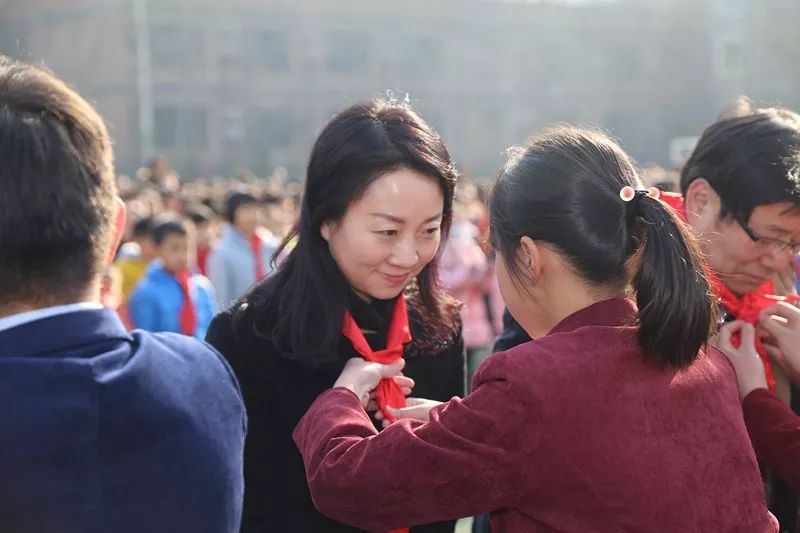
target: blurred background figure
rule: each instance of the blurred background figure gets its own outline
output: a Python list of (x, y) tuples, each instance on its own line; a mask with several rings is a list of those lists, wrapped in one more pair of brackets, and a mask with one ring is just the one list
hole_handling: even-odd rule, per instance
[(164, 218), (155, 223), (152, 233), (152, 237), (157, 253), (157, 259), (150, 264), (143, 280), (137, 285), (128, 302), (128, 313), (134, 326), (148, 331), (159, 332), (174, 332), (203, 339), (215, 312), (214, 291), (208, 279), (198, 274), (192, 274), (189, 270), (189, 237), (185, 226), (178, 218)]
[(481, 234), (481, 224), (485, 219), (485, 206), (477, 195), (478, 187), (468, 181), (457, 189), (453, 212), (453, 224), (442, 254), (440, 269), (440, 276), (451, 295), (464, 304), (461, 313), (465, 346), (467, 350), (468, 372), (468, 385), (478, 364), (488, 356), (491, 343), (501, 329), (491, 318), (502, 312), (502, 304), (493, 274), (493, 265), (487, 251), (491, 254), (491, 250), (481, 246), (488, 241)]
[(191, 207), (187, 212), (187, 217), (194, 223), (195, 229), (195, 258), (193, 262), (201, 274), (207, 275), (207, 264), (209, 256), (216, 239), (217, 229), (217, 223), (216, 216), (212, 210), (207, 206), (203, 204), (199, 204)]
[(217, 292), (217, 304), (220, 309), (226, 308), (271, 271), (271, 258), (279, 243), (278, 239), (261, 224), (261, 209), (258, 201), (252, 194), (245, 192), (235, 192), (227, 198), (225, 208), (227, 224), (222, 233), (222, 237), (209, 256), (207, 265), (209, 276)]
[(156, 246), (152, 239), (153, 223), (153, 218), (148, 216), (140, 219), (134, 223), (130, 241), (122, 245), (118, 253), (117, 260), (115, 265), (121, 276), (121, 290), (123, 303), (129, 297), (138, 283), (144, 276), (150, 262), (157, 257)]

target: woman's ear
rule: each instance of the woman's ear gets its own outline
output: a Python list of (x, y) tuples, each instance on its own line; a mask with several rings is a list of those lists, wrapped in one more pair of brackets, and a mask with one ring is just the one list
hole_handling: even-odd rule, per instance
[(523, 236), (520, 240), (520, 246), (518, 251), (520, 264), (526, 272), (530, 279), (534, 281), (538, 280), (543, 266), (541, 245), (527, 236)]
[(320, 233), (324, 240), (329, 242), (331, 237), (332, 229), (332, 222), (324, 222), (320, 228)]

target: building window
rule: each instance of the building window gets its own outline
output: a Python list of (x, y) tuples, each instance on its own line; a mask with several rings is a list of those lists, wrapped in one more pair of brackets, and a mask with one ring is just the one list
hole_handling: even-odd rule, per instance
[(745, 57), (746, 49), (741, 39), (737, 38), (725, 38), (718, 40), (715, 44), (715, 70), (718, 77), (725, 79), (742, 77), (745, 73)]
[(442, 38), (431, 36), (422, 36), (414, 38), (403, 47), (401, 63), (402, 71), (408, 74), (417, 75), (433, 75), (444, 70), (444, 44)]
[(369, 63), (369, 36), (366, 32), (352, 31), (335, 31), (328, 34), (326, 57), (326, 67), (329, 72), (344, 74), (360, 73), (366, 71)]
[(155, 140), (158, 147), (163, 148), (171, 148), (177, 146), (178, 116), (178, 109), (173, 107), (156, 107), (154, 117)]
[(244, 126), (244, 114), (240, 107), (227, 107), (221, 112), (220, 121), (220, 135), (224, 140), (234, 142), (244, 140), (246, 136), (246, 132)]
[(294, 125), (293, 118), (290, 111), (284, 110), (276, 110), (256, 109), (248, 113), (247, 136), (250, 142), (256, 145), (264, 147), (286, 147), (292, 144), (294, 135), (293, 134)]
[(168, 25), (154, 25), (150, 30), (152, 64), (158, 67), (169, 67), (196, 66), (202, 64), (202, 54), (203, 46), (202, 33), (197, 29)]
[(272, 30), (258, 30), (248, 33), (248, 54), (250, 64), (254, 65), (271, 72), (285, 72), (289, 70), (289, 60), (288, 39), (286, 33), (282, 31)]
[(207, 113), (204, 108), (196, 106), (181, 107), (173, 106), (157, 106), (155, 110), (154, 120), (155, 130), (155, 140), (158, 148), (206, 148), (208, 143)]

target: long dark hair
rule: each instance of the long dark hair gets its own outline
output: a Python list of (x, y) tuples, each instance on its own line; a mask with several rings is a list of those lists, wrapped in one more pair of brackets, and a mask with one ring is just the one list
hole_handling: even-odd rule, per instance
[[(442, 243), (451, 225), (453, 194), (456, 178), (454, 163), (439, 135), (406, 104), (378, 99), (351, 106), (334, 117), (325, 127), (315, 142), (308, 166), (299, 222), (285, 239), (273, 257), (274, 273), (253, 291), (250, 300), (255, 308), (256, 333), (271, 340), (283, 356), (313, 364), (336, 360), (344, 313), (350, 290), (349, 284), (334, 260), (320, 231), (323, 223), (338, 221), (372, 182), (387, 172), (406, 167), (430, 177), (440, 185), (443, 195)], [(423, 269), (408, 292), (410, 313), (415, 313), (424, 332), (415, 342), (420, 346), (438, 346), (452, 338), (457, 328), (457, 313), (453, 313), (454, 303), (445, 293), (438, 280), (438, 255)], [(276, 261), (285, 250), (288, 254), (280, 261)]]
[(639, 342), (646, 356), (665, 365), (679, 368), (690, 365), (711, 333), (716, 311), (697, 245), (691, 233), (667, 206), (646, 196), (625, 203), (619, 193), (624, 186), (642, 189), (634, 165), (625, 152), (603, 133), (563, 126), (544, 132), (513, 153), (493, 184), (490, 201), (492, 239), (515, 283), (519, 284), (521, 275), (516, 257), (522, 236), (548, 243), (564, 254), (579, 274), (590, 283), (623, 289), (632, 283), (639, 310)]

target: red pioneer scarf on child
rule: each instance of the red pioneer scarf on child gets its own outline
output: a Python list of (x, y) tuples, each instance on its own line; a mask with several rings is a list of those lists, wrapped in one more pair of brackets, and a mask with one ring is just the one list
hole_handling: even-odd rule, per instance
[(262, 242), (257, 233), (251, 237), (250, 242), (251, 249), (255, 260), (255, 268), (256, 282), (261, 281), (265, 275), (265, 270), (263, 261)]
[[(760, 320), (759, 315), (765, 309), (775, 304), (777, 300), (784, 299), (774, 295), (774, 287), (773, 282), (769, 281), (757, 289), (740, 297), (736, 296), (715, 274), (709, 271), (707, 274), (718, 302), (735, 318), (757, 326)], [(756, 349), (764, 365), (768, 386), (771, 391), (775, 391), (775, 381), (771, 362), (764, 348), (762, 341), (759, 336), (756, 336)], [(674, 209), (682, 219), (686, 222), (686, 214), (682, 195), (671, 193), (661, 193), (661, 200)], [(732, 336), (732, 343), (736, 348), (741, 344), (740, 334)], [(798, 299), (793, 294), (786, 297), (792, 300)]]
[(193, 301), (191, 296), (189, 284), (190, 273), (187, 270), (176, 275), (175, 278), (180, 286), (183, 296), (183, 300), (179, 315), (179, 324), (183, 335), (194, 336), (197, 325), (197, 319)]

